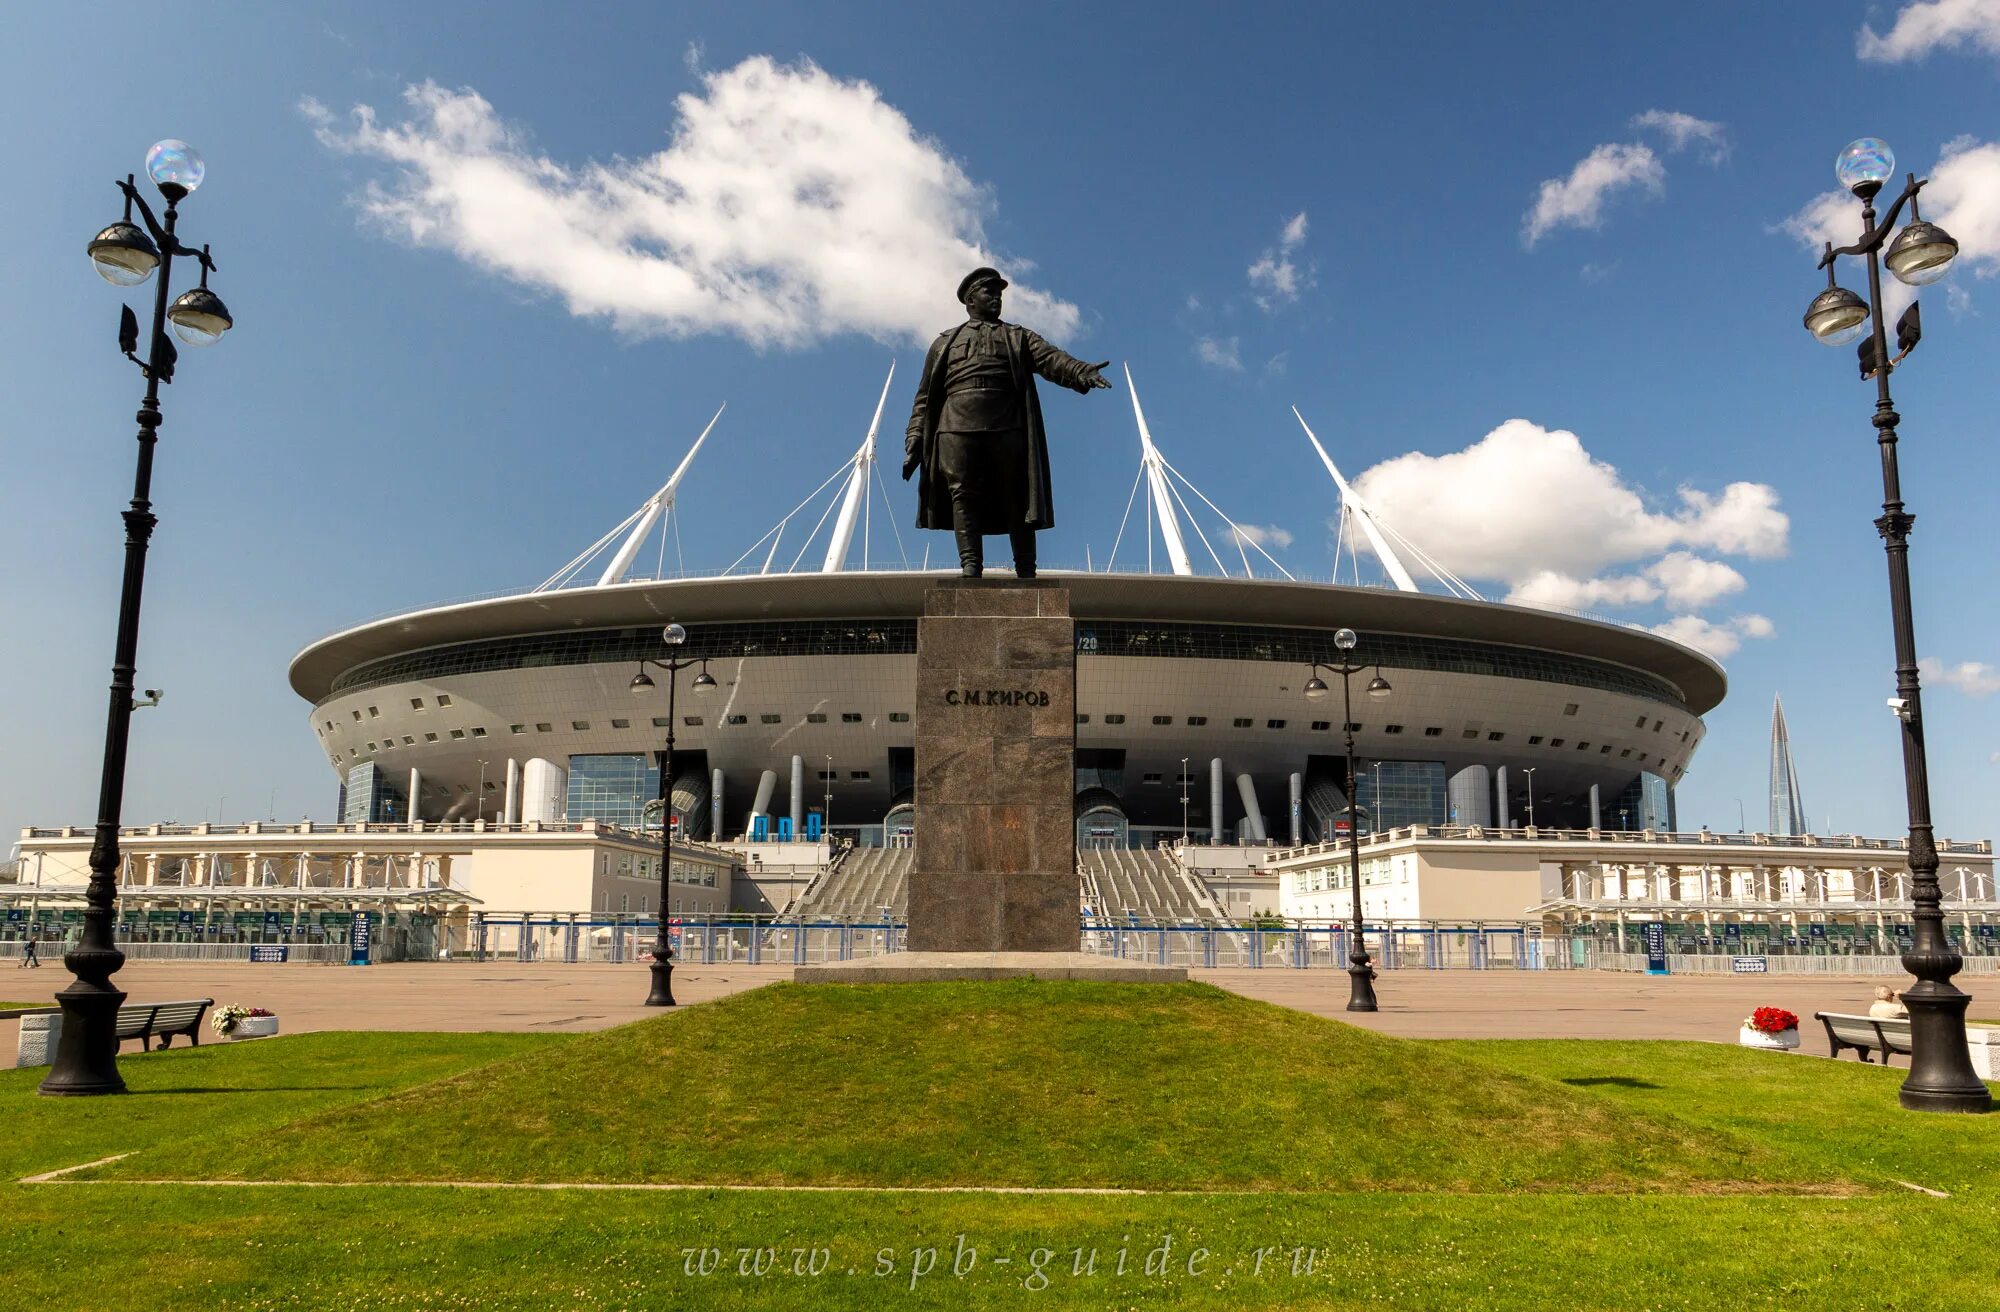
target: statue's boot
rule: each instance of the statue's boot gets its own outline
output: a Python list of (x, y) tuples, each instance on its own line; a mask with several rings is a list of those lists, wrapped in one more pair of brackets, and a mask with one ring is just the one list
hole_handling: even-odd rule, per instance
[(1032, 579), (1036, 577), (1036, 531), (1031, 528), (1018, 528), (1009, 532), (1016, 576), (1021, 579)]
[(981, 534), (961, 526), (955, 532), (958, 551), (961, 564), (961, 576), (965, 578), (981, 578), (983, 573), (983, 543)]

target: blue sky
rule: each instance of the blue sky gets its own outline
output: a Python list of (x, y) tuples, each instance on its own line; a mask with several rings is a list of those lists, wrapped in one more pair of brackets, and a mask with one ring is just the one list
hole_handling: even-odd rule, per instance
[[(2000, 270), (2000, 7), (1988, 0), (1913, 4), (1388, 7), (1018, 6), (973, 17), (951, 7), (380, 5), (196, 8), (145, 41), (106, 43), (83, 11), (14, 9), (0, 56), (15, 144), (1, 205), (16, 313), (1, 321), (0, 601), (10, 625), (0, 662), (0, 826), (91, 820), (140, 379), (113, 351), (119, 294), (89, 272), (82, 244), (117, 212), (111, 184), (166, 135), (196, 144), (210, 176), (183, 211), (186, 236), (212, 243), (237, 330), (212, 352), (189, 352), (165, 402), (140, 678), (169, 697), (135, 719), (128, 820), (326, 816), (336, 787), (283, 672), (302, 643), (371, 614), (539, 582), (651, 492), (720, 402), (730, 409), (685, 487), (680, 538), (690, 569), (725, 566), (853, 450), (892, 356), (901, 365), (884, 430), (900, 430), (923, 339), (952, 319), (946, 272), (984, 251), (1018, 282), (1009, 309), (1086, 358), (1130, 363), (1165, 455), (1302, 577), (1331, 570), (1333, 492), (1287, 412), (1294, 403), (1396, 524), (1482, 589), (1662, 625), (1726, 651), (1733, 690), (1679, 794), (1684, 826), (1760, 820), (1771, 695), (1783, 693), (1814, 827), (1895, 834), (1902, 820), (1869, 388), (1799, 327), (1820, 278), (1802, 235), (1824, 225), (1834, 152), (1867, 133), (1937, 180), (1931, 210), (1966, 246), (1951, 283), (1925, 293), (1928, 339), (1896, 378), (1922, 651), (1950, 676), (1928, 683), (1933, 789), (1943, 834), (1989, 836), (2000, 739), (2000, 625), (1988, 532)], [(1124, 388), (1048, 397), (1061, 523), (1042, 543), (1045, 562), (1103, 561), (1132, 483), (1138, 445)], [(889, 512), (914, 544), (908, 487), (889, 478)], [(755, 213), (732, 227), (713, 197), (726, 192)], [(895, 549), (878, 512), (874, 555)]]

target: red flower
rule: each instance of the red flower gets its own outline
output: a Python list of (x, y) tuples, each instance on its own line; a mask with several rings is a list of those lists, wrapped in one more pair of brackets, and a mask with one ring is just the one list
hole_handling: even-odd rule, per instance
[(1796, 1028), (1798, 1024), (1798, 1017), (1790, 1011), (1775, 1007), (1758, 1007), (1749, 1020), (1749, 1028), (1759, 1032), (1773, 1034)]

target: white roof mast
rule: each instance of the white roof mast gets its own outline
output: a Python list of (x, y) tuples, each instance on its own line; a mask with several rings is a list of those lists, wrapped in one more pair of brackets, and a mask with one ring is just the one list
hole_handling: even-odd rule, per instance
[(1412, 577), (1390, 545), (1378, 526), (1372, 511), (1346, 481), (1297, 409), (1293, 406), (1293, 411), (1324, 465), (1336, 484), (1343, 502), (1360, 524), (1384, 569), (1399, 590), (1412, 593), (1420, 591)]
[(1129, 363), (1124, 370), (1142, 446), (1142, 471), (1147, 481), (1156, 516), (1174, 574), (1187, 576), (1193, 573), (1159, 452), (1152, 439), (1130, 372)]
[(678, 485), (726, 407), (726, 402), (719, 409), (665, 484), (641, 509), (635, 525), (600, 577), (597, 586), (608, 586), (621, 582), (651, 530), (673, 508)]
[[(835, 523), (821, 572), (839, 572), (844, 570), (859, 513), (867, 494), (876, 457), (877, 431), (895, 371), (893, 359), (874, 414), (862, 444), (853, 459), (840, 511)], [(867, 551), (864, 538), (864, 557)]]

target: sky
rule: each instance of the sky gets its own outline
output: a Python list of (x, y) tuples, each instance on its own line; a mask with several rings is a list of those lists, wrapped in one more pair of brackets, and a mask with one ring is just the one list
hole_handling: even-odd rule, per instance
[[(1926, 339), (1895, 377), (1938, 832), (1991, 837), (2000, 767), (2000, 594), (1990, 536), (2000, 312), (2000, 0), (1785, 5), (1015, 5), (974, 15), (947, 6), (375, 4), (187, 7), (143, 41), (107, 42), (89, 10), (13, 5), (0, 20), (0, 85), (15, 138), (0, 206), (16, 312), (0, 320), (0, 740), (0, 832), (93, 819), (141, 378), (114, 350), (120, 293), (90, 272), (83, 245), (118, 213), (114, 184), (165, 136), (195, 144), (209, 173), (182, 209), (183, 239), (210, 244), (236, 328), (214, 349), (186, 352), (164, 402), (138, 681), (167, 697), (134, 717), (126, 821), (329, 817), (337, 786), (284, 672), (299, 647), (368, 616), (536, 585), (620, 520), (661, 483), (718, 406), (729, 407), (684, 485), (669, 570), (727, 567), (854, 451), (894, 361), (870, 560), (942, 558), (893, 466), (924, 343), (955, 320), (957, 277), (989, 261), (1012, 279), (1006, 313), (1087, 360), (1113, 359), (1114, 392), (1045, 392), (1059, 514), (1040, 551), (1046, 566), (1110, 559), (1140, 455), (1123, 368), (1129, 366), (1162, 453), (1229, 518), (1196, 516), (1236, 570), (1235, 533), (1303, 578), (1333, 573), (1338, 498), (1290, 412), (1295, 405), (1384, 520), (1489, 599), (1578, 609), (1659, 630), (1715, 654), (1732, 683), (1678, 796), (1682, 828), (1762, 826), (1771, 698), (1782, 695), (1814, 829), (1896, 835), (1904, 824), (1872, 407), (1849, 348), (1827, 350), (1801, 328), (1820, 240), (1858, 235), (1858, 206), (1835, 189), (1833, 157), (1853, 137), (1884, 137), (1964, 251), (1948, 281), (1924, 291)], [(1142, 527), (1127, 526), (1115, 564), (1143, 566)]]

